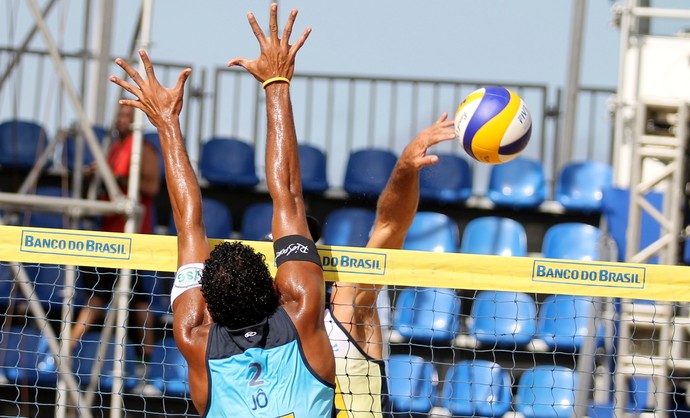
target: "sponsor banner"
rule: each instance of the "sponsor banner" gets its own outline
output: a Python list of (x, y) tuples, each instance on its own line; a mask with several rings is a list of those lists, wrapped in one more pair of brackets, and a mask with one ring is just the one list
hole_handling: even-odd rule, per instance
[(322, 262), (324, 272), (332, 272), (383, 276), (386, 271), (386, 254), (381, 252), (369, 251), (337, 250), (332, 248), (330, 251), (324, 250), (319, 251)]
[[(690, 267), (665, 265), (575, 261), (521, 257), (512, 257), (363, 248), (319, 246), (318, 250), (323, 264), (325, 280), (345, 282), (479, 290), (517, 291), (530, 293), (559, 294), (685, 302), (690, 302)], [(177, 271), (177, 245), (175, 236), (129, 234), (112, 234), (88, 231), (0, 226), (0, 261), (120, 268), (173, 272)], [(265, 255), (269, 269), (275, 274), (273, 246), (271, 242), (258, 242), (244, 241)], [(213, 247), (221, 240), (209, 240)]]
[(533, 281), (585, 286), (592, 286), (615, 287), (630, 289), (644, 289), (646, 277), (646, 267), (625, 265), (599, 264), (592, 262), (587, 263), (571, 261), (535, 260), (533, 264), (532, 277)]
[(76, 257), (107, 258), (118, 260), (129, 260), (131, 256), (132, 238), (128, 237), (99, 236), (68, 232), (50, 232), (30, 229), (21, 231), (20, 251), (56, 255), (63, 255)]

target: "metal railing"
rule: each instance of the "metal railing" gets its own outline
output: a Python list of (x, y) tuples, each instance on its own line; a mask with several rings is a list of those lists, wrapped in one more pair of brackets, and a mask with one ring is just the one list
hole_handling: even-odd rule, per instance
[[(432, 123), (442, 113), (447, 111), (452, 118), (457, 107), (465, 96), (479, 87), (500, 84), (517, 92), (528, 105), (533, 119), (532, 139), (523, 155), (543, 162), (549, 182), (554, 183), (558, 170), (555, 161), (561, 122), (560, 91), (538, 84), (485, 81), (408, 79), (299, 73), (292, 78), (291, 93), (299, 141), (320, 147), (328, 155), (328, 176), (332, 186), (341, 187), (349, 152), (363, 148), (383, 148), (399, 153), (419, 131)], [(265, 110), (262, 91), (252, 76), (243, 71), (219, 67), (214, 70), (213, 85), (213, 98), (209, 136), (236, 137), (260, 146), (265, 134)], [(571, 159), (594, 159), (610, 162), (611, 152), (612, 125), (608, 105), (613, 89), (594, 87), (583, 87), (579, 92), (577, 135), (584, 138)], [(481, 190), (487, 179), (489, 167), (472, 161), (477, 190)], [(438, 145), (439, 152), (457, 152), (464, 155), (458, 142)], [(256, 165), (260, 174), (264, 163), (262, 147), (257, 145)]]
[[(21, 59), (7, 75), (7, 63), (10, 63), (18, 51), (12, 48), (0, 47), (0, 77), (6, 81), (0, 86), (0, 122), (12, 119), (25, 119), (40, 123), (48, 133), (49, 140), (55, 138), (60, 130), (72, 126), (78, 118), (65, 99), (61, 81), (55, 73), (48, 51), (31, 49), (24, 51)], [(89, 69), (96, 57), (90, 52), (63, 52), (61, 54), (65, 66), (69, 70), (82, 101), (83, 106), (88, 106)], [(191, 139), (193, 130), (199, 126), (198, 121), (192, 119), (200, 113), (196, 112), (196, 93), (202, 89), (194, 84), (197, 79), (203, 80), (203, 70), (198, 76), (194, 70), (188, 82), (181, 124), (184, 137)], [(193, 64), (180, 62), (154, 61), (157, 78), (165, 85), (175, 84), (179, 72), (188, 67), (194, 69)], [(110, 120), (105, 123), (105, 127), (112, 126), (117, 113), (117, 100), (121, 97), (122, 89), (107, 80), (102, 81), (108, 85), (107, 90)], [(114, 63), (114, 56), (109, 73), (125, 78), (126, 74)], [(153, 129), (147, 122), (144, 130), (149, 131)], [(93, 125), (102, 125), (95, 121)]]
[[(422, 129), (429, 125), (443, 112), (448, 112), (451, 119), (463, 98), (473, 90), (485, 85), (502, 85), (517, 92), (528, 105), (533, 119), (532, 139), (523, 155), (543, 162), (548, 182), (553, 185), (558, 173), (555, 157), (561, 131), (561, 91), (548, 85), (488, 80), (447, 80), (375, 77), (300, 73), (294, 75), (291, 92), (299, 141), (322, 148), (328, 156), (328, 177), (332, 187), (341, 188), (348, 156), (351, 151), (370, 147), (387, 149), (397, 153)], [(261, 178), (264, 164), (263, 142), (266, 132), (264, 95), (255, 79), (243, 70), (217, 67), (207, 81), (207, 69), (197, 68), (188, 81), (182, 127), (191, 161), (196, 167), (203, 144), (211, 137), (236, 137), (256, 145), (256, 167)], [(18, 118), (40, 121), (51, 137), (76, 119), (62, 97), (60, 82), (51, 69), (48, 52), (40, 50), (26, 50), (22, 59), (0, 88), (0, 121)], [(616, 93), (613, 88), (583, 86), (579, 89), (576, 130), (576, 144), (570, 160), (594, 159), (610, 163), (613, 155), (611, 97)], [(82, 97), (86, 97), (89, 65), (95, 57), (83, 52), (62, 52), (66, 65), (75, 76)], [(156, 61), (156, 74), (164, 85), (172, 85), (181, 69), (194, 66), (187, 63)], [(481, 193), (488, 179), (490, 167), (472, 161), (476, 192)], [(458, 142), (440, 144), (436, 152), (455, 152), (465, 156)], [(108, 96), (112, 97), (110, 115), (115, 115), (115, 108), (121, 89), (113, 85), (108, 88)], [(10, 62), (16, 50), (0, 46), (0, 63)], [(112, 74), (120, 74), (121, 70), (113, 63)]]

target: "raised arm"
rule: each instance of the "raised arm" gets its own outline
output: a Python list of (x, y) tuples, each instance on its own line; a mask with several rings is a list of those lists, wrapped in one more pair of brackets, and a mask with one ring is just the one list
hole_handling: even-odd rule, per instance
[[(398, 249), (402, 248), (407, 232), (413, 221), (419, 201), (419, 173), (422, 168), (434, 164), (439, 160), (437, 156), (427, 154), (427, 150), (435, 144), (455, 138), (452, 120), (448, 120), (445, 112), (434, 124), (419, 133), (417, 137), (406, 146), (399, 159), (384, 190), (378, 200), (375, 225), (366, 247), (379, 248)], [(348, 327), (351, 334), (364, 350), (373, 357), (381, 358), (381, 339), (376, 304), (379, 287), (372, 285), (348, 283), (334, 283), (331, 301), (334, 315), (344, 326)]]
[[(177, 344), (194, 370), (205, 370), (204, 364), (192, 364), (198, 361), (203, 361), (203, 356), (192, 356), (196, 339), (192, 338), (194, 330), (209, 320), (206, 314), (206, 304), (198, 284), (198, 270), (183, 267), (203, 263), (208, 258), (210, 251), (202, 216), (201, 193), (185, 149), (180, 127), (179, 117), (183, 104), (184, 85), (191, 72), (191, 68), (182, 71), (175, 86), (171, 88), (163, 88), (156, 78), (153, 67), (145, 51), (140, 50), (140, 55), (146, 70), (147, 80), (122, 59), (117, 59), (116, 63), (132, 78), (136, 86), (114, 76), (109, 79), (135, 96), (139, 100), (120, 100), (121, 104), (137, 108), (145, 112), (153, 126), (157, 129), (160, 138), (170, 200), (174, 219), (178, 232), (178, 267), (182, 267), (176, 275), (173, 293), (174, 333)], [(204, 377), (189, 376), (192, 379)]]
[(334, 379), (334, 366), (332, 353), (323, 322), (324, 281), (318, 253), (309, 233), (305, 212), (300, 174), (298, 148), (292, 111), (289, 86), (294, 70), (295, 56), (308, 37), (310, 29), (306, 29), (294, 45), (289, 45), (289, 39), (298, 10), (292, 9), (281, 38), (278, 37), (277, 4), (273, 3), (270, 8), (269, 37), (264, 34), (252, 13), (248, 13), (248, 20), (260, 46), (260, 56), (254, 60), (238, 58), (229, 61), (228, 66), (238, 65), (244, 68), (263, 84), (266, 94), (267, 124), (266, 163), (266, 177), (268, 189), (273, 202), (272, 232), (276, 254), (277, 271), (274, 283), (280, 295), (282, 305), (293, 321), (300, 337), (307, 360), (319, 375), (330, 381)]
[(419, 201), (419, 174), (421, 169), (427, 166), (435, 164), (438, 160), (438, 156), (427, 154), (427, 150), (432, 146), (440, 142), (450, 140), (455, 138), (452, 120), (448, 120), (445, 112), (434, 124), (420, 132), (416, 138), (406, 146), (398, 161), (384, 190), (378, 200), (375, 225), (367, 247), (398, 249), (402, 248), (407, 232), (413, 221)]

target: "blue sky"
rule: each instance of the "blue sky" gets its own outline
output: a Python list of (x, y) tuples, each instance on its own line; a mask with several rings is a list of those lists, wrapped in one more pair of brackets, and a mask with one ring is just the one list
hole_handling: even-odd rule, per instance
[[(308, 25), (314, 30), (298, 59), (298, 71), (433, 78), (500, 80), (527, 82), (545, 82), (559, 86), (565, 81), (573, 1), (533, 0), (435, 0), (430, 2), (391, 0), (337, 2), (319, 0), (280, 1), (280, 13), (282, 23), (290, 8), (299, 8), (295, 35)], [(212, 0), (195, 2), (196, 7), (189, 7), (190, 3), (182, 0), (156, 1), (151, 53), (160, 58), (188, 57), (192, 61), (218, 65), (237, 55), (253, 57), (259, 49), (246, 21), (246, 12), (253, 9), (260, 22), (266, 22), (269, 2), (247, 2)], [(615, 86), (618, 63), (618, 31), (610, 27), (610, 1), (589, 1), (582, 79), (585, 84)]]
[[(310, 25), (314, 31), (298, 58), (298, 71), (346, 74), (543, 82), (561, 86), (565, 81), (573, 1), (535, 0), (436, 0), (429, 2), (406, 0), (389, 0), (336, 2), (319, 0), (286, 0), (280, 2), (280, 16), (283, 23), (290, 8), (300, 9), (295, 34)], [(254, 56), (259, 50), (246, 21), (246, 11), (253, 10), (261, 22), (267, 21), (269, 1), (183, 0), (156, 0), (154, 8), (151, 55), (156, 59), (189, 61), (210, 67), (222, 64), (235, 55)], [(604, 0), (589, 0), (582, 78), (584, 84), (615, 86), (618, 60), (618, 31), (610, 27), (612, 2)], [(51, 13), (49, 22), (54, 35), (67, 50), (80, 49), (84, 0), (60, 0)], [(0, 44), (17, 44), (33, 22), (23, 1), (9, 0), (0, 7), (0, 20), (6, 28), (0, 31)], [(114, 53), (127, 51), (140, 1), (118, 1), (114, 20), (116, 31)], [(42, 46), (38, 37), (33, 46)]]

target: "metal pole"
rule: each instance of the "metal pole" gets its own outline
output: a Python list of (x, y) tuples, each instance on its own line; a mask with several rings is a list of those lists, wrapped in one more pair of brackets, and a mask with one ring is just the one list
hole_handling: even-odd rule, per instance
[[(2, 90), (2, 86), (9, 76), (14, 68), (19, 63), (24, 52), (25, 52), (37, 31), (38, 31), (38, 24), (35, 24), (34, 26), (27, 35), (12, 60), (7, 66), (4, 73), (0, 77), (0, 90)], [(57, 0), (50, 0), (50, 1), (41, 13), (45, 18), (52, 8), (56, 1)]]
[(88, 101), (91, 120), (95, 123), (102, 125), (106, 123), (105, 111), (107, 96), (107, 79), (109, 72), (109, 66), (111, 62), (111, 46), (114, 9), (114, 0), (102, 0), (100, 3), (100, 14), (95, 33), (95, 41), (94, 49), (96, 56), (96, 60), (92, 69), (91, 76), (91, 86), (89, 90), (89, 99)]
[(566, 89), (563, 136), (557, 163), (557, 171), (572, 158), (574, 138), (575, 134), (575, 125), (577, 106), (577, 97), (580, 79), (580, 73), (583, 37), (586, 10), (587, 4), (586, 0), (574, 0), (573, 9), (573, 18), (571, 32), (570, 53), (568, 65), (568, 72)]
[(597, 329), (596, 318), (600, 317), (601, 307), (601, 302), (599, 298), (592, 299), (593, 306), (592, 312), (593, 314), (591, 318), (587, 318), (588, 322), (588, 333), (583, 339), (583, 343), (580, 351), (577, 357), (577, 363), (575, 372), (576, 380), (575, 394), (574, 417), (583, 417), (587, 416), (589, 403), (590, 393), (592, 389), (593, 379), (595, 368), (596, 340), (596, 331)]
[[(630, 141), (626, 141), (630, 136), (630, 125), (631, 115), (625, 113), (633, 113), (638, 110), (630, 107), (626, 89), (627, 81), (628, 77), (635, 76), (630, 74), (631, 70), (638, 71), (633, 68), (626, 68), (626, 59), (628, 56), (630, 43), (632, 20), (630, 9), (630, 2), (627, 7), (619, 6), (613, 11), (619, 15), (620, 21), (619, 64), (618, 75), (618, 85), (615, 103), (614, 138), (613, 150), (615, 154), (612, 159), (613, 163), (614, 185), (624, 186), (623, 174), (627, 179), (628, 172), (622, 173), (621, 161), (624, 159), (623, 153), (626, 153), (629, 162), (631, 158), (631, 150), (624, 147), (626, 145), (630, 145)], [(616, 413), (623, 414), (622, 409)]]
[[(121, 418), (123, 408), (121, 392), (124, 386), (123, 374), (124, 369), (126, 334), (126, 328), (128, 317), (128, 296), (131, 292), (131, 277), (132, 271), (128, 269), (123, 269), (117, 281), (115, 299), (116, 319), (114, 363), (113, 374), (114, 378), (113, 385), (113, 391), (111, 399), (111, 418)], [(127, 194), (130, 202), (138, 202), (139, 192), (142, 140), (143, 112), (136, 111), (134, 117), (133, 142)], [(141, 49), (148, 49), (150, 45), (153, 0), (142, 0), (142, 14), (139, 45)], [(138, 216), (129, 215), (127, 220), (124, 233), (134, 233), (138, 224)], [(140, 74), (145, 74), (145, 68), (140, 61), (139, 70)]]
[(103, 214), (127, 214), (130, 210), (124, 201), (117, 202), (77, 199), (64, 197), (56, 197), (37, 195), (26, 195), (14, 193), (0, 192), (0, 208), (22, 209), (33, 210), (37, 209), (48, 212), (69, 213), (73, 215), (83, 214), (81, 213), (94, 215)]

